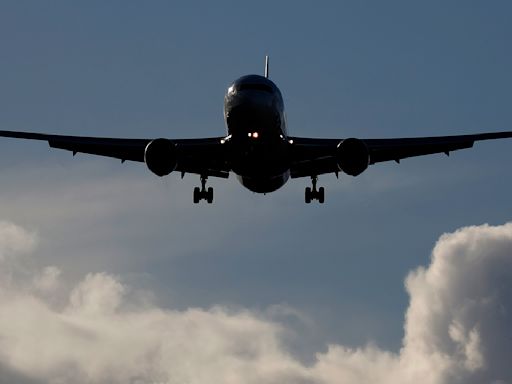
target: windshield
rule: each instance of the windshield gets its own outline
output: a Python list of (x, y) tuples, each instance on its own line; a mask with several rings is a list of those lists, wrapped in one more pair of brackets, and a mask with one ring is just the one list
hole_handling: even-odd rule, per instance
[(261, 83), (244, 83), (238, 85), (238, 89), (239, 91), (246, 90), (257, 90), (266, 92), (271, 93), (273, 93), (273, 89), (270, 85)]

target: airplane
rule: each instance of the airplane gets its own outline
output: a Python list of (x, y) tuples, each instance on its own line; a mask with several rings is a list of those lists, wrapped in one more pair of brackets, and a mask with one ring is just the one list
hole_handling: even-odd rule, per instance
[(227, 178), (233, 172), (244, 187), (253, 192), (266, 194), (278, 190), (290, 179), (310, 177), (312, 185), (305, 189), (305, 204), (315, 200), (322, 204), (325, 199), (324, 187), (317, 188), (318, 176), (328, 174), (358, 176), (371, 165), (381, 162), (394, 161), (398, 163), (405, 158), (440, 153), (448, 155), (453, 151), (472, 147), (475, 141), (508, 138), (512, 138), (512, 131), (450, 136), (378, 139), (342, 138), (328, 139), (290, 136), (287, 131), (285, 109), (281, 91), (269, 77), (269, 57), (266, 55), (264, 75), (248, 75), (240, 77), (230, 85), (224, 98), (224, 116), (227, 132), (225, 136), (205, 138), (179, 139), (158, 138), (152, 139), (112, 138), (58, 135), (28, 132), (0, 130), (0, 137), (47, 141), (50, 147), (71, 151), (74, 155), (83, 153), (145, 163), (148, 169), (161, 178), (173, 172), (180, 172), (182, 178), (188, 173), (200, 175), (201, 187), (194, 187), (193, 202), (197, 204), (204, 199), (210, 205), (213, 201), (213, 188), (205, 186), (209, 177)]

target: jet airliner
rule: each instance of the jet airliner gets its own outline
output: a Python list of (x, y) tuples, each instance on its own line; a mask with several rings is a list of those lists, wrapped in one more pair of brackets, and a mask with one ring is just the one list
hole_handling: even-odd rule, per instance
[(159, 138), (147, 139), (113, 138), (58, 135), (15, 131), (0, 131), (0, 136), (14, 138), (47, 141), (51, 147), (70, 151), (74, 154), (84, 153), (144, 163), (150, 171), (160, 177), (168, 175), (172, 172), (179, 172), (182, 177), (188, 172), (200, 176), (201, 186), (194, 188), (193, 201), (198, 204), (201, 200), (213, 203), (213, 188), (205, 186), (209, 177), (227, 178), (233, 172), (243, 186), (253, 192), (266, 194), (278, 190), (290, 179), (310, 177), (312, 185), (305, 189), (305, 203), (315, 200), (324, 204), (325, 192), (323, 187), (316, 187), (319, 175), (343, 173), (357, 177), (371, 165), (381, 162), (392, 161), (399, 163), (401, 159), (438, 153), (448, 154), (453, 151), (472, 147), (475, 141), (508, 138), (512, 137), (512, 131), (450, 136), (381, 139), (339, 138), (327, 139), (289, 136), (287, 129), (284, 104), (281, 92), (274, 82), (269, 79), (269, 60), (266, 56), (264, 75), (249, 75), (238, 78), (229, 87), (224, 99), (224, 116), (227, 132), (225, 136), (206, 138), (180, 139)]

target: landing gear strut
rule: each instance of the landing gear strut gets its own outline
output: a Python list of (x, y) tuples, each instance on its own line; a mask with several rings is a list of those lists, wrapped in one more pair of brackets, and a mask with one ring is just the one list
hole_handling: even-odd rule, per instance
[(305, 203), (309, 204), (312, 200), (316, 200), (321, 204), (323, 204), (325, 199), (325, 192), (324, 187), (320, 187), (317, 191), (317, 184), (318, 178), (317, 176), (313, 176), (311, 177), (312, 183), (312, 188), (310, 187), (306, 187), (305, 192)]
[(213, 201), (213, 188), (211, 187), (210, 186), (207, 190), (206, 187), (207, 176), (201, 176), (201, 188), (197, 187), (194, 188), (193, 196), (193, 200), (195, 204), (199, 203), (199, 201), (204, 200), (206, 200), (210, 205)]

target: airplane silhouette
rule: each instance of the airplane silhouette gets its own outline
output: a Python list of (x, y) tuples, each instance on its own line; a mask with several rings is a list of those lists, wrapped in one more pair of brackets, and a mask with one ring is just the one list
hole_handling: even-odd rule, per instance
[(213, 203), (213, 188), (205, 188), (208, 177), (228, 178), (232, 171), (244, 187), (256, 193), (270, 193), (280, 188), (291, 178), (311, 177), (312, 186), (305, 189), (305, 202), (310, 203), (313, 199), (324, 204), (325, 192), (323, 187), (316, 188), (319, 175), (330, 173), (337, 175), (341, 172), (356, 177), (373, 164), (388, 161), (399, 161), (405, 158), (440, 153), (448, 154), (453, 151), (472, 147), (475, 141), (508, 138), (512, 137), (512, 131), (450, 136), (378, 139), (342, 138), (327, 139), (289, 136), (287, 130), (284, 103), (280, 90), (269, 78), (269, 60), (267, 55), (264, 76), (249, 75), (238, 78), (230, 85), (224, 98), (224, 116), (228, 134), (220, 137), (184, 139), (155, 138), (151, 139), (109, 138), (59, 135), (13, 131), (0, 131), (0, 136), (14, 138), (47, 141), (51, 147), (79, 153), (85, 153), (145, 163), (150, 171), (162, 178), (174, 171), (181, 173), (182, 177), (187, 173), (200, 175), (201, 187), (194, 188), (193, 199), (194, 203), (204, 200)]

